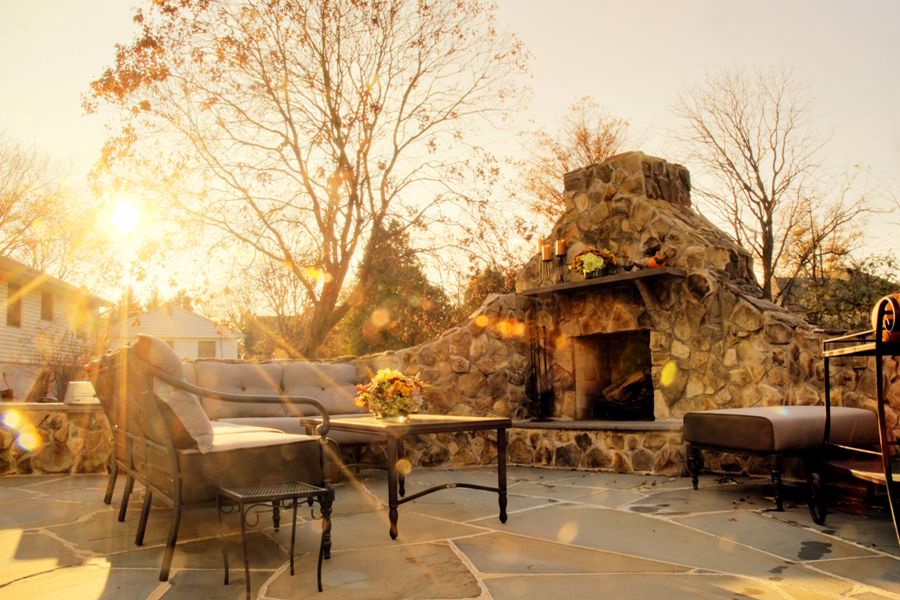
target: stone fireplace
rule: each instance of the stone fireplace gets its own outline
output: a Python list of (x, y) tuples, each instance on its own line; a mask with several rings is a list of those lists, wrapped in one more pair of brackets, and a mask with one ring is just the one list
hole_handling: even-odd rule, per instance
[[(423, 411), (443, 414), (511, 417), (508, 454), (511, 463), (679, 475), (684, 467), (680, 417), (691, 411), (732, 407), (822, 403), (821, 333), (793, 314), (760, 298), (750, 255), (691, 206), (689, 174), (684, 167), (635, 151), (567, 174), (564, 181), (567, 209), (548, 234), (548, 243), (566, 240), (567, 256), (545, 263), (537, 251), (517, 277), (516, 293), (492, 296), (470, 317), (435, 340), (410, 348), (357, 358), (360, 381), (377, 368), (388, 367), (417, 374), (429, 385)], [(439, 435), (424, 445), (412, 440), (407, 448), (409, 460), (422, 465), (490, 463), (496, 456), (496, 445), (487, 435)], [(567, 268), (576, 254), (588, 246), (606, 249), (637, 268), (589, 281)], [(845, 406), (864, 406), (874, 385), (873, 371), (860, 362), (846, 367), (836, 378), (832, 397)], [(900, 375), (893, 371), (891, 389), (900, 390)], [(548, 421), (534, 421), (539, 416), (553, 417)], [(723, 468), (742, 469), (736, 462)]]
[[(517, 281), (518, 294), (533, 299), (527, 319), (550, 333), (533, 341), (547, 358), (546, 384), (553, 392), (552, 418), (569, 421), (672, 421), (692, 410), (751, 405), (813, 403), (820, 398), (814, 363), (799, 357), (817, 354), (818, 338), (801, 318), (760, 299), (749, 253), (691, 208), (690, 177), (685, 168), (641, 153), (628, 153), (571, 173), (564, 178), (568, 209), (556, 224), (547, 242), (565, 241), (567, 256), (546, 263), (537, 255), (524, 268)], [(608, 250), (630, 269), (595, 279), (585, 279), (581, 273), (566, 268), (577, 254), (587, 247)]]

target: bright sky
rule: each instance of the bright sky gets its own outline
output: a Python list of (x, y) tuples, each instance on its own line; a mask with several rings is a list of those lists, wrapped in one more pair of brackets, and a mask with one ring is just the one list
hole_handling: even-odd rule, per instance
[[(636, 3), (617, 0), (500, 0), (499, 26), (517, 34), (532, 54), (532, 102), (521, 116), (552, 128), (575, 98), (591, 95), (613, 115), (628, 120), (644, 151), (678, 162), (682, 160), (667, 145), (667, 131), (674, 123), (668, 111), (682, 86), (701, 81), (705, 74), (729, 66), (791, 68), (799, 81), (807, 83), (821, 131), (831, 136), (828, 161), (838, 168), (858, 162), (871, 168), (889, 194), (900, 197), (900, 71), (895, 64), (900, 54), (900, 1), (756, 0), (749, 2), (714, 0), (645, 0)], [(71, 165), (76, 175), (89, 169), (105, 136), (99, 116), (84, 116), (80, 100), (90, 81), (112, 62), (115, 43), (127, 41), (133, 34), (131, 0), (0, 0), (0, 130), (15, 140), (35, 146), (52, 157)]]

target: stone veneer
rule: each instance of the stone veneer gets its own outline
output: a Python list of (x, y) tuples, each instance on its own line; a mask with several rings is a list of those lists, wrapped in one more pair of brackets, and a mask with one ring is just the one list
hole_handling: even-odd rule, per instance
[[(823, 402), (822, 334), (798, 316), (760, 298), (750, 255), (691, 207), (689, 174), (685, 168), (635, 151), (565, 175), (567, 210), (554, 226), (546, 242), (564, 239), (569, 243), (565, 265), (587, 245), (609, 249), (620, 257), (643, 264), (648, 247), (667, 257), (667, 265), (685, 272), (683, 277), (663, 277), (563, 294), (493, 296), (463, 323), (431, 342), (413, 348), (355, 359), (363, 381), (368, 371), (387, 366), (420, 375), (429, 384), (424, 411), (460, 415), (499, 415), (513, 418), (509, 449), (512, 463), (591, 469), (677, 474), (684, 470), (680, 419), (686, 412), (727, 407), (815, 404)], [(654, 421), (597, 426), (564, 421), (577, 416), (574, 341), (582, 335), (649, 330)], [(430, 445), (411, 443), (411, 459), (423, 465), (488, 463), (496, 457), (496, 447), (484, 434), (435, 436)], [(837, 404), (874, 408), (874, 371), (871, 360), (853, 359), (834, 364), (834, 398)], [(532, 383), (533, 350), (542, 348), (550, 357), (556, 416), (564, 419), (550, 427), (523, 420), (537, 414)], [(517, 293), (582, 278), (555, 261), (547, 266), (537, 254), (524, 267), (517, 280)], [(900, 401), (900, 361), (893, 359), (886, 364), (889, 397)], [(713, 458), (712, 466), (726, 471), (748, 468), (743, 458), (725, 455)], [(892, 414), (890, 427), (897, 429), (897, 413)]]
[(5, 403), (0, 406), (0, 474), (18, 474), (106, 473), (112, 449), (112, 434), (106, 417), (99, 405), (81, 405), (54, 403)]

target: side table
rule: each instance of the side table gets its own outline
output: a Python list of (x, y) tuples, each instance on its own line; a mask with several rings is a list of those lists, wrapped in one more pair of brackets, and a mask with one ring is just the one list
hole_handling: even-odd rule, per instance
[(315, 501), (319, 504), (322, 515), (322, 528), (317, 567), (317, 578), (318, 592), (322, 591), (321, 571), (323, 558), (330, 558), (331, 509), (334, 498), (333, 488), (316, 486), (303, 482), (293, 481), (288, 482), (237, 487), (232, 488), (222, 487), (217, 490), (216, 504), (219, 523), (225, 574), (224, 583), (229, 584), (229, 566), (224, 534), (223, 512), (227, 512), (226, 503), (236, 504), (239, 511), (247, 596), (248, 600), (251, 594), (248, 551), (246, 537), (247, 518), (249, 511), (258, 506), (267, 506), (271, 504), (278, 506), (283, 502), (292, 508), (292, 523), (290, 553), (290, 573), (294, 576), (294, 558), (297, 508), (300, 501), (305, 501), (311, 506)]

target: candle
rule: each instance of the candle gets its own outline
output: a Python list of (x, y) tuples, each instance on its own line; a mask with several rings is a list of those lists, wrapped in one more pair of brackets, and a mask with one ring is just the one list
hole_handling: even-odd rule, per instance
[(548, 261), (552, 260), (552, 248), (550, 244), (543, 244), (541, 250), (542, 261)]
[(560, 256), (564, 256), (566, 253), (566, 239), (560, 239), (555, 242), (555, 255), (559, 257)]
[(545, 239), (541, 237), (541, 238), (538, 239), (538, 252), (540, 255), (543, 251), (543, 248), (545, 244)]

